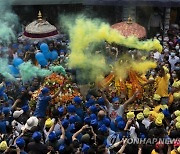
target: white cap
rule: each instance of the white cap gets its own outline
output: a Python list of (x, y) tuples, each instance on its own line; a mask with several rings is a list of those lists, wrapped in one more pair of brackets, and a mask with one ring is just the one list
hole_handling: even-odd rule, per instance
[(27, 121), (25, 125), (25, 129), (31, 130), (29, 129), (33, 128), (31, 127), (38, 126), (38, 118), (33, 116), (31, 117), (27, 120)]
[(19, 110), (21, 111), (15, 111), (13, 114), (13, 118), (17, 118), (21, 115), (23, 114), (23, 110)]

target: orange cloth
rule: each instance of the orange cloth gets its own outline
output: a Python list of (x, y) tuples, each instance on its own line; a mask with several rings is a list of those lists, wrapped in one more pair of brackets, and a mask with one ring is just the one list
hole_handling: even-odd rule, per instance
[(168, 97), (169, 96), (168, 93), (168, 88), (170, 76), (171, 75), (167, 74), (163, 77), (158, 77), (155, 79), (156, 85), (157, 83), (156, 88), (156, 92), (154, 92), (162, 97)]

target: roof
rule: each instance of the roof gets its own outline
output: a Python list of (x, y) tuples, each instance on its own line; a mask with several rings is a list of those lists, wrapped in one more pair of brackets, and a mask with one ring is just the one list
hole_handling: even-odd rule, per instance
[(154, 5), (158, 5), (163, 7), (168, 6), (166, 7), (175, 6), (180, 6), (180, 0), (7, 0), (9, 1), (14, 5), (42, 5), (59, 4), (74, 4), (91, 5), (131, 5), (129, 4), (140, 6), (144, 5), (143, 6), (147, 5), (149, 6)]

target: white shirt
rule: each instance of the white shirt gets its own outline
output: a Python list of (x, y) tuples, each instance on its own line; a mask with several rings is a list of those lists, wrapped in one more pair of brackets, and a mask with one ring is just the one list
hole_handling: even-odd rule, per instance
[(173, 71), (175, 67), (174, 65), (179, 61), (179, 57), (176, 56), (172, 58), (173, 57), (169, 56), (169, 62), (171, 65), (171, 71)]
[(154, 55), (154, 59), (160, 60), (159, 59), (161, 54), (159, 52), (155, 52)]
[(142, 122), (144, 124), (146, 129), (148, 129), (151, 123), (149, 119), (148, 118), (144, 118)]
[(114, 109), (112, 104), (109, 104), (109, 117), (112, 118), (110, 119), (114, 121), (117, 116), (123, 116), (124, 112), (124, 105), (120, 105), (118, 109), (116, 110)]

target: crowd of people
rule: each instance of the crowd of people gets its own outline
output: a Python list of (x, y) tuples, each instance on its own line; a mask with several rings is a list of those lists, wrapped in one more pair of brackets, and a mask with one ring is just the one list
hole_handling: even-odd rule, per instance
[[(149, 154), (176, 154), (180, 153), (180, 70), (180, 31), (169, 30), (167, 36), (163, 37), (159, 33), (155, 36), (161, 43), (163, 47), (163, 53), (153, 51), (146, 57), (157, 62), (157, 68), (149, 70), (147, 78), (148, 82), (143, 85), (143, 87), (148, 86), (151, 92), (147, 104), (142, 111), (127, 111), (128, 106), (134, 103), (138, 98), (139, 91), (137, 91), (130, 97), (121, 97), (116, 93), (112, 95), (108, 88), (103, 89), (91, 84), (91, 86), (86, 95), (76, 96), (71, 101), (64, 104), (52, 104), (51, 101), (59, 95), (63, 86), (59, 86), (58, 90), (54, 95), (50, 95), (50, 90), (44, 86), (36, 101), (36, 106), (33, 110), (29, 104), (34, 91), (38, 90), (44, 79), (36, 77), (30, 82), (24, 83), (19, 79), (18, 83), (5, 81), (5, 78), (1, 77), (1, 82), (0, 89), (4, 90), (0, 94), (0, 153), (37, 154), (58, 153), (95, 154), (103, 154), (124, 153), (131, 154), (135, 153), (142, 154), (146, 153)], [(34, 65), (37, 65), (35, 54), (39, 49), (40, 42), (36, 42), (30, 43), (26, 41), (19, 41), (18, 43), (12, 44), (7, 48), (8, 56), (10, 63), (14, 58), (19, 57), (26, 61), (31, 60)], [(58, 63), (66, 69), (69, 76), (72, 76), (72, 82), (76, 83), (76, 74), (68, 68), (68, 57), (70, 53), (69, 42), (66, 37), (48, 42), (49, 50), (55, 50), (59, 53)], [(1, 57), (5, 56), (5, 52), (1, 52)], [(1, 51), (6, 47), (1, 45)], [(164, 140), (169, 142), (165, 144)], [(143, 104), (143, 100), (139, 100)], [(149, 139), (149, 143), (145, 142)], [(143, 141), (146, 143), (140, 142), (136, 141)]]

